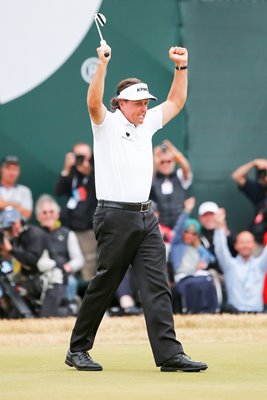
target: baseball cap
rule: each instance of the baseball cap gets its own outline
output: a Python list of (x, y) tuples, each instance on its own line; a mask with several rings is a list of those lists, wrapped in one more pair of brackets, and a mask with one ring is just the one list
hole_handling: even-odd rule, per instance
[(19, 158), (17, 156), (13, 155), (6, 155), (2, 160), (1, 165), (6, 164), (15, 164), (19, 165)]
[(7, 229), (11, 227), (11, 225), (21, 219), (21, 216), (19, 212), (15, 208), (11, 207), (6, 207), (0, 214), (0, 225), (2, 228), (3, 229)]
[(157, 100), (157, 98), (151, 94), (149, 92), (147, 84), (140, 82), (142, 83), (137, 83), (127, 87), (128, 88), (123, 89), (117, 97), (118, 99), (133, 100), (131, 101), (138, 100), (142, 100), (146, 99)]
[(201, 216), (208, 212), (215, 213), (219, 210), (219, 206), (214, 202), (208, 201), (207, 202), (203, 202), (199, 207), (198, 211), (198, 215)]
[(198, 220), (192, 218), (188, 218), (185, 223), (184, 230), (186, 230), (193, 226), (194, 228), (194, 232), (198, 234), (199, 234), (201, 230), (201, 226)]

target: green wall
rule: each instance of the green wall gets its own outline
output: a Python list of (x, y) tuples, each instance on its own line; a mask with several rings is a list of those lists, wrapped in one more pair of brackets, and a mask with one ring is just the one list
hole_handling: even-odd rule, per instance
[[(242, 163), (257, 157), (266, 157), (267, 93), (266, 63), (267, 59), (266, 27), (267, 1), (231, 0), (189, 0), (185, 1), (169, 0), (104, 0), (100, 10), (107, 18), (107, 24), (102, 30), (103, 35), (112, 48), (112, 56), (107, 75), (105, 101), (106, 105), (114, 94), (117, 82), (126, 77), (135, 76), (149, 83), (150, 91), (156, 94), (161, 102), (165, 99), (173, 77), (173, 64), (168, 58), (168, 48), (175, 43), (185, 45), (190, 52), (189, 95), (184, 111), (155, 137), (156, 145), (166, 136), (188, 155), (194, 172), (194, 183), (191, 191), (197, 198), (197, 205), (203, 200), (213, 200), (226, 207), (232, 225), (238, 229), (247, 225), (252, 213), (252, 208), (248, 202), (237, 190), (230, 177), (232, 170)], [(22, 166), (21, 182), (31, 187), (35, 198), (43, 192), (53, 192), (56, 176), (62, 167), (65, 153), (78, 141), (92, 142), (92, 132), (86, 108), (87, 83), (81, 78), (80, 69), (85, 58), (96, 56), (96, 48), (100, 43), (94, 24), (77, 50), (52, 77), (27, 94), (0, 107), (1, 158), (6, 153), (15, 153), (21, 158)]]

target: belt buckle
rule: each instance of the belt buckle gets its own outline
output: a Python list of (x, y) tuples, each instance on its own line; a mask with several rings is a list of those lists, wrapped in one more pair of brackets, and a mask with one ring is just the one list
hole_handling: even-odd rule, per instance
[(148, 207), (149, 203), (148, 202), (146, 203), (141, 203), (141, 205), (140, 212), (144, 212), (148, 211)]

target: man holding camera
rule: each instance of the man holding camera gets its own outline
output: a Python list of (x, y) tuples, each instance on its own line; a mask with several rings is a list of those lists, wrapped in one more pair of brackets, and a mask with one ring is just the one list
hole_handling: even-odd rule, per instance
[[(262, 244), (264, 235), (267, 231), (267, 159), (255, 159), (239, 167), (232, 173), (232, 177), (238, 185), (239, 190), (247, 197), (254, 206), (255, 210), (255, 215), (254, 219), (251, 224), (251, 229), (258, 243)], [(252, 179), (247, 176), (252, 169), (255, 169), (255, 177), (256, 178)]]
[(193, 177), (190, 164), (186, 157), (168, 140), (164, 140), (162, 144), (154, 148), (154, 174), (150, 196), (150, 199), (154, 202), (159, 213), (159, 223), (172, 229), (176, 223), (179, 216), (183, 210), (186, 193), (192, 183)]
[(60, 268), (58, 268), (56, 261), (50, 257), (49, 243), (47, 233), (40, 228), (31, 224), (25, 223), (16, 208), (10, 206), (0, 213), (0, 223), (2, 231), (2, 243), (0, 243), (0, 254), (4, 259), (9, 260), (15, 259), (20, 265), (20, 271), (14, 274), (14, 282), (20, 286), (23, 298), (37, 316), (42, 317), (58, 316), (60, 303), (65, 294), (65, 286), (63, 283), (63, 274)]
[(85, 265), (82, 271), (83, 279), (87, 281), (92, 279), (95, 274), (96, 266), (96, 242), (92, 224), (93, 214), (97, 204), (95, 188), (94, 170), (92, 152), (90, 146), (85, 143), (78, 143), (74, 145), (72, 152), (66, 154), (65, 159), (64, 167), (58, 179), (55, 190), (55, 193), (60, 196), (64, 195), (67, 196), (67, 203), (62, 207), (61, 216), (61, 223), (75, 232), (78, 238), (85, 260)]

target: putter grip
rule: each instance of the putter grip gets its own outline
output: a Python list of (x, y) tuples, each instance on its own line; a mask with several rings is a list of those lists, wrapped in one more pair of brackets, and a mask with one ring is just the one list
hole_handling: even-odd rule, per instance
[[(100, 43), (101, 47), (103, 45), (106, 45), (106, 41), (105, 40), (101, 40)], [(109, 57), (109, 55), (110, 55), (108, 51), (107, 50), (104, 54), (105, 57)]]

